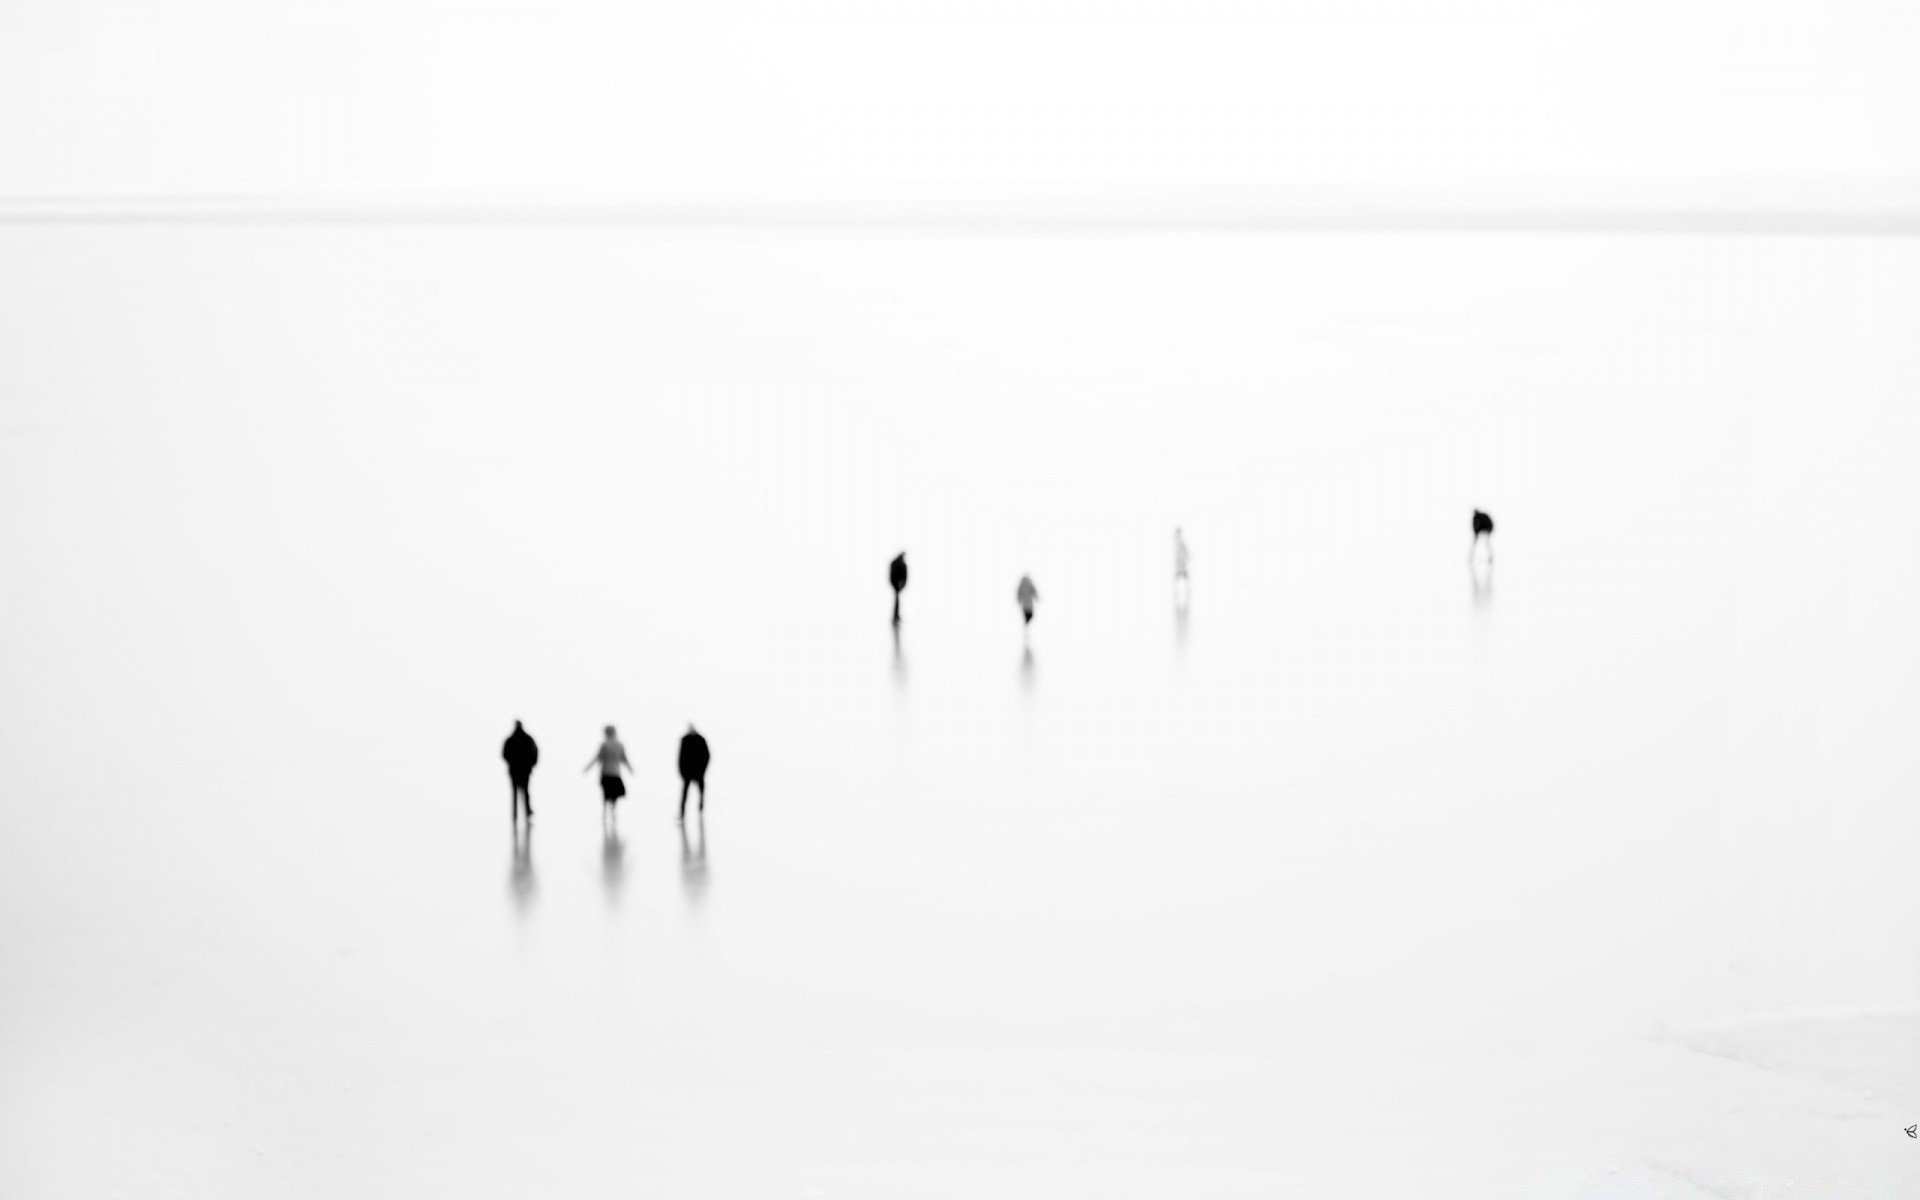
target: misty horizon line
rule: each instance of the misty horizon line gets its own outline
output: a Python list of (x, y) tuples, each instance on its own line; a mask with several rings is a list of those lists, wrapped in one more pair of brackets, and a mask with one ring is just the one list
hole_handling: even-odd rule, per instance
[(1722, 233), (1909, 237), (1920, 233), (1920, 193), (1909, 192), (1897, 201), (1809, 202), (1777, 199), (1752, 201), (1623, 199), (1590, 202), (1433, 196), (1314, 198), (1192, 198), (1016, 199), (961, 201), (684, 201), (461, 198), (300, 197), (263, 194), (44, 195), (0, 198), (0, 225), (147, 224), (209, 225), (578, 226), (739, 230), (1060, 232), (1301, 231)]

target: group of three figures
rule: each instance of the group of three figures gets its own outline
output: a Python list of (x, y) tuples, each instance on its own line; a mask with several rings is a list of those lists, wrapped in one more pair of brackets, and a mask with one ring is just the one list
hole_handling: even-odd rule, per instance
[[(900, 601), (902, 593), (908, 582), (908, 570), (904, 550), (892, 560), (889, 567), (889, 581), (894, 593), (892, 620), (897, 627), (901, 621)], [(1030, 577), (1023, 575), (1016, 589), (1016, 600), (1023, 612), (1023, 625), (1030, 624), (1034, 615), (1038, 592)]]
[[(530, 778), (539, 758), (538, 745), (519, 720), (503, 745), (502, 756), (507, 765), (512, 791), (512, 819), (519, 821), (522, 811), (529, 822), (533, 815), (530, 796)], [(604, 741), (583, 770), (589, 772), (598, 766), (603, 800), (603, 820), (610, 818), (618, 800), (627, 793), (623, 775), (635, 772), (613, 725), (604, 727)], [(699, 811), (704, 812), (705, 776), (711, 757), (707, 741), (691, 724), (679, 745), (678, 766), (683, 783), (678, 816), (682, 821), (690, 789), (699, 788)]]

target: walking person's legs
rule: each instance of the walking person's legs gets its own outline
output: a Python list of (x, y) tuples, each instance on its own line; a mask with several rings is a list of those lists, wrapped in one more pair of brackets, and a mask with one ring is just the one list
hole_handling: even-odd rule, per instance
[(684, 822), (684, 813), (689, 791), (692, 781), (683, 777), (683, 785), (682, 794), (680, 800), (678, 818), (681, 822)]

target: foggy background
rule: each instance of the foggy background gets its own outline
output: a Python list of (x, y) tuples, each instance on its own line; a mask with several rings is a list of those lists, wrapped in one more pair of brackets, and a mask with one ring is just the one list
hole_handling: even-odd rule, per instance
[(1055, 196), (1094, 202), (1123, 191), (1162, 201), (1252, 194), (1361, 200), (1405, 193), (1503, 200), (1542, 190), (1573, 204), (1661, 195), (1731, 204), (1814, 193), (1827, 204), (1915, 200), (1918, 13), (1895, 0), (1529, 4), (1482, 0), (1440, 5), (1397, 0), (1338, 3), (769, 3), (302, 3), (268, 6), (201, 0), (165, 5), (14, 0), (0, 16), (0, 197), (31, 198), (244, 195), (289, 201), (325, 197), (871, 203)]

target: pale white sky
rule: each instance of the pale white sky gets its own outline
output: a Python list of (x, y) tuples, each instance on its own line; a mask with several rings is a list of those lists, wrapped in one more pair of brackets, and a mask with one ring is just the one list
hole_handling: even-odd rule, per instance
[(0, 197), (116, 194), (267, 193), (297, 197), (437, 195), (657, 201), (830, 199), (1040, 192), (1497, 188), (1590, 181), (1910, 180), (1920, 175), (1920, 7), (1901, 0), (1465, 0), (935, 0), (669, 0), (641, 5), (591, 0), (305, 0), (269, 5), (222, 0), (12, 0), (0, 10)]

